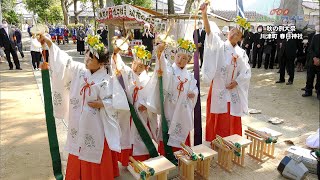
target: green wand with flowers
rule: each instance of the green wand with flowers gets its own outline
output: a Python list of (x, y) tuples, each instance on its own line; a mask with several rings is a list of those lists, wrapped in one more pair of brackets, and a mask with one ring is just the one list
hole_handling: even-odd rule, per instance
[[(167, 120), (165, 116), (164, 108), (164, 104), (163, 85), (163, 79), (162, 74), (163, 72), (161, 68), (161, 62), (160, 58), (163, 51), (162, 52), (158, 52), (157, 57), (157, 58), (159, 61), (159, 70), (157, 71), (159, 84), (160, 103), (161, 115), (161, 121), (162, 131), (163, 141), (165, 153), (165, 157), (174, 164), (177, 165), (178, 165), (177, 159), (175, 157), (173, 153), (172, 147), (168, 145), (169, 136), (168, 131), (169, 129)], [(172, 42), (172, 40), (168, 35), (170, 31), (172, 25), (171, 23), (166, 34), (160, 35), (159, 35), (157, 40), (161, 43), (167, 44)]]
[[(52, 102), (50, 77), (49, 72), (48, 65), (49, 64), (45, 62), (46, 55), (44, 50), (43, 53), (44, 62), (41, 66), (42, 71), (41, 69), (43, 88), (44, 102), (47, 131), (51, 156), (54, 175), (56, 179), (57, 180), (61, 180), (65, 179), (63, 177), (61, 163), (60, 153), (59, 149), (59, 145), (56, 131), (55, 118), (53, 114), (53, 106)], [(45, 25), (37, 24), (31, 28), (30, 32), (35, 35), (39, 37), (44, 35), (48, 28)]]

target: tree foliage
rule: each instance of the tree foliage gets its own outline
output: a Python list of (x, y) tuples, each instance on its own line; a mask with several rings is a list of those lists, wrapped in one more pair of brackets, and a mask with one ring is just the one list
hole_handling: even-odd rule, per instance
[(147, 8), (151, 8), (152, 2), (151, 0), (114, 0), (115, 5), (121, 5), (122, 3), (122, 2), (126, 4), (136, 5), (139, 6)]
[(57, 6), (52, 6), (48, 9), (46, 11), (46, 17), (45, 21), (46, 21), (52, 24), (59, 22), (61, 22), (63, 19), (63, 15), (61, 6), (55, 5)]
[(44, 10), (45, 12), (50, 6), (53, 2), (53, 0), (25, 0), (26, 8), (30, 11), (39, 15), (40, 17), (40, 14), (44, 14)]
[(24, 0), (25, 5), (26, 3), (26, 8), (30, 11), (39, 16), (39, 20), (43, 22), (55, 23), (59, 22), (63, 19), (63, 15), (62, 10), (60, 3), (60, 0)]
[(4, 13), (3, 14), (3, 18), (6, 19), (9, 24), (17, 24), (19, 23), (20, 15), (16, 14), (17, 13), (13, 10), (9, 10), (11, 11), (8, 11)]
[(14, 8), (16, 1), (14, 0), (0, 0), (1, 2), (1, 9), (4, 20), (5, 18), (9, 24), (15, 24), (19, 23), (19, 21), (20, 15), (16, 14), (15, 10), (14, 12)]

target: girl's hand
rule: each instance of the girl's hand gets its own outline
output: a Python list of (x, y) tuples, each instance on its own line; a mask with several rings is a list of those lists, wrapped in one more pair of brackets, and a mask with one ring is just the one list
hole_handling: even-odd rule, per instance
[(188, 93), (187, 97), (188, 95), (188, 98), (192, 98), (191, 99), (195, 97), (195, 94), (193, 93)]
[(235, 88), (238, 84), (236, 81), (232, 81), (227, 87), (226, 85), (226, 89), (230, 90)]
[(139, 106), (138, 110), (142, 112), (147, 110), (148, 109), (144, 106), (142, 105), (140, 106)]
[(42, 62), (40, 66), (41, 70), (48, 70), (49, 68), (49, 64), (47, 62), (43, 62), (43, 64)]
[(160, 43), (157, 47), (158, 52), (161, 53), (164, 51), (166, 44), (164, 43)]
[(52, 43), (51, 39), (49, 39), (49, 38), (44, 35), (46, 34), (40, 34), (37, 36), (37, 40), (41, 43), (41, 45), (47, 44), (49, 48), (51, 47)]
[(105, 106), (103, 105), (102, 100), (95, 100), (97, 101), (88, 102), (88, 104), (90, 107), (99, 109)]
[(200, 6), (199, 10), (203, 11), (202, 12), (202, 13), (206, 13), (207, 11), (207, 9), (208, 3), (204, 3)]

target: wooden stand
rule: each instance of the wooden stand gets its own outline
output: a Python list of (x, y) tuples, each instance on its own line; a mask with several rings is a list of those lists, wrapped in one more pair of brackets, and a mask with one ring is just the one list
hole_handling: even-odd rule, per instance
[[(201, 176), (205, 179), (208, 179), (209, 175), (209, 173), (210, 163), (213, 157), (217, 152), (214, 151), (208, 147), (204, 145), (199, 145), (197, 146), (191, 147), (191, 148), (197, 155), (201, 153), (204, 157), (204, 159), (203, 160), (199, 159), (197, 161), (193, 161), (186, 156), (181, 156), (179, 159), (180, 177), (183, 179), (190, 180), (194, 180), (194, 173), (195, 171)], [(178, 151), (174, 153), (178, 157), (181, 153), (181, 151)]]
[[(157, 180), (167, 180), (167, 176), (169, 172), (170, 171), (176, 168), (177, 167), (163, 156), (159, 156), (160, 157), (153, 158), (142, 162), (153, 169), (155, 170), (154, 178), (155, 176)], [(134, 171), (133, 167), (131, 167), (130, 165), (127, 167), (128, 169), (134, 177), (136, 180), (140, 179), (140, 175)], [(151, 177), (147, 177), (147, 180), (151, 179), (149, 178)]]
[[(275, 143), (271, 143), (267, 144), (265, 141), (265, 139), (260, 136), (252, 131), (248, 130), (245, 130), (245, 135), (248, 137), (246, 138), (250, 140), (253, 142), (250, 146), (248, 155), (257, 160), (261, 162), (263, 161), (264, 155), (273, 158), (275, 158), (274, 154), (275, 148)], [(271, 134), (272, 137), (279, 137), (283, 134), (276, 131), (267, 128), (264, 128), (260, 129), (257, 130), (261, 131), (266, 132)]]
[(244, 159), (245, 151), (246, 147), (252, 143), (253, 142), (236, 134), (234, 135), (233, 135), (223, 138), (225, 140), (234, 143), (239, 143), (241, 146), (241, 156), (236, 156), (232, 150), (221, 145), (217, 143), (213, 142), (212, 144), (212, 148), (217, 147), (218, 149), (218, 159), (217, 163), (224, 169), (229, 172), (233, 171), (232, 170), (232, 162), (240, 166), (244, 167)]

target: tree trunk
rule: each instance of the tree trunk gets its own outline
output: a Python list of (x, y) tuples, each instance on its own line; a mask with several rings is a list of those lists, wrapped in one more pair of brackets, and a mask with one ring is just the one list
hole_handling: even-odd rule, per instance
[(193, 4), (194, 0), (187, 0), (187, 3), (185, 7), (184, 14), (189, 14), (191, 10), (192, 2)]
[(103, 0), (99, 0), (99, 7), (102, 8), (104, 7), (104, 1)]
[(96, 17), (96, 9), (94, 0), (91, 0), (92, 4), (93, 13), (94, 17), (94, 31), (95, 33), (97, 28)]
[[(111, 24), (109, 25), (108, 26), (108, 48), (109, 52), (113, 52), (112, 39), (114, 37), (115, 33), (114, 34), (115, 30), (115, 26)], [(106, 7), (109, 7), (114, 5), (114, 1), (112, 0), (106, 0)]]
[(64, 24), (67, 25), (68, 25), (68, 12), (65, 1), (67, 0), (61, 0), (61, 5), (63, 13), (64, 20)]
[(78, 0), (74, 0), (74, 18), (75, 24), (78, 24), (79, 22), (79, 14), (82, 12), (78, 12), (77, 9), (77, 4)]
[(174, 10), (174, 0), (168, 0), (168, 14), (174, 14), (175, 13)]

